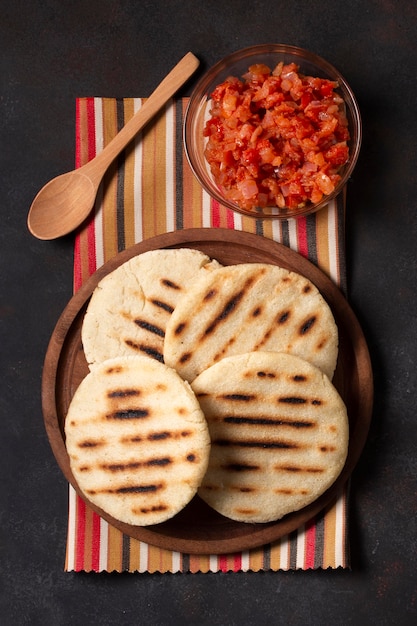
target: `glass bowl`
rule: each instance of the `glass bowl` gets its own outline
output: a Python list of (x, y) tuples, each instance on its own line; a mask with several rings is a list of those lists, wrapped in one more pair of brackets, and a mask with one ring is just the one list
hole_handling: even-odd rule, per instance
[[(298, 47), (280, 44), (268, 44), (245, 48), (224, 58), (207, 71), (197, 84), (190, 98), (184, 121), (184, 145), (187, 158), (194, 175), (209, 195), (223, 205), (242, 214), (257, 218), (270, 218), (285, 219), (304, 216), (316, 212), (327, 204), (340, 193), (350, 177), (358, 158), (362, 136), (362, 128), (359, 108), (354, 95), (347, 82), (333, 66), (319, 56)], [(350, 136), (348, 143), (349, 151), (349, 158), (339, 171), (341, 178), (332, 192), (325, 196), (317, 203), (307, 203), (303, 206), (294, 208), (270, 206), (245, 209), (226, 198), (214, 180), (204, 153), (206, 142), (203, 133), (206, 119), (210, 116), (210, 97), (215, 88), (231, 76), (241, 78), (252, 64), (266, 64), (272, 71), (280, 61), (285, 64), (294, 63), (299, 67), (300, 74), (337, 81), (338, 86), (335, 91), (343, 98)]]

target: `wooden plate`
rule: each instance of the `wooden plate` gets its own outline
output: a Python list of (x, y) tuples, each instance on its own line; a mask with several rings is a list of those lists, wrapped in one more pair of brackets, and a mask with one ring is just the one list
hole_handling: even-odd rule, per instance
[(326, 275), (306, 259), (282, 245), (257, 235), (225, 229), (187, 229), (154, 237), (132, 247), (116, 256), (100, 268), (73, 297), (63, 312), (52, 335), (45, 359), (42, 384), (42, 404), (46, 429), (53, 452), (64, 475), (82, 497), (71, 471), (65, 444), (64, 423), (69, 404), (78, 385), (88, 372), (81, 341), (81, 328), (84, 314), (91, 295), (98, 283), (104, 276), (135, 255), (154, 249), (189, 247), (200, 250), (225, 265), (246, 262), (263, 262), (275, 264), (302, 274), (311, 280), (318, 288), (331, 307), (339, 330), (339, 358), (333, 382), (347, 405), (350, 428), (350, 442), (347, 460), (342, 473), (330, 489), (312, 504), (273, 523), (259, 524), (240, 523), (220, 516), (196, 496), (186, 508), (169, 521), (154, 526), (138, 527), (120, 523), (90, 503), (88, 505), (111, 524), (130, 536), (156, 546), (185, 553), (214, 554), (235, 552), (267, 544), (296, 529), (318, 513), (335, 499), (357, 463), (366, 439), (371, 418), (373, 398), (373, 383), (371, 366), (367, 345), (358, 321), (342, 293)]

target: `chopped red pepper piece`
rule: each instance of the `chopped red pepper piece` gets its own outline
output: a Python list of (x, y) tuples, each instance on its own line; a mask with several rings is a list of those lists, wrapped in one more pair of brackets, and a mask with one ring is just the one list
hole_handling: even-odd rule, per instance
[(204, 127), (204, 135), (207, 139), (205, 154), (214, 178), (226, 197), (244, 209), (251, 210), (257, 207), (274, 206), (294, 209), (318, 202), (333, 191), (340, 178), (339, 169), (349, 160), (349, 132), (343, 99), (336, 93), (337, 83), (330, 80), (300, 75), (298, 65), (281, 63), (273, 70), (262, 64), (252, 65), (241, 79), (232, 76), (216, 87), (211, 96), (211, 116)]

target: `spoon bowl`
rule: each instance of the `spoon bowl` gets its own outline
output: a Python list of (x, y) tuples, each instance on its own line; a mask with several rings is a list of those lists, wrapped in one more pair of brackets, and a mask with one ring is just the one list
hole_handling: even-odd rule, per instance
[(62, 174), (49, 181), (38, 193), (34, 199), (30, 208), (27, 221), (28, 228), (32, 235), (42, 240), (51, 240), (69, 233), (79, 226), (88, 216), (93, 208), (99, 186), (105, 173), (110, 165), (118, 155), (134, 137), (162, 107), (186, 81), (198, 67), (200, 61), (189, 51), (163, 80), (139, 110), (99, 154), (83, 166), (73, 171)]
[(93, 180), (84, 174), (81, 169), (59, 175), (50, 181), (39, 191), (32, 204), (28, 218), (28, 228), (33, 235), (40, 239), (49, 240), (72, 231), (88, 216), (94, 204), (98, 187), (94, 184)]

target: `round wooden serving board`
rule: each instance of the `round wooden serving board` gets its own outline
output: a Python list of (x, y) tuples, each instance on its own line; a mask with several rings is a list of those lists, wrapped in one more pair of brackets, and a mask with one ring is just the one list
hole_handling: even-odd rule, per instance
[(263, 524), (240, 523), (224, 518), (211, 509), (197, 495), (183, 511), (170, 520), (158, 525), (143, 527), (132, 526), (119, 522), (88, 502), (89, 506), (111, 524), (130, 536), (156, 546), (185, 553), (204, 554), (218, 554), (244, 550), (270, 543), (300, 527), (334, 500), (356, 465), (366, 440), (372, 413), (373, 393), (372, 371), (366, 342), (357, 319), (341, 292), (327, 276), (313, 264), (288, 248), (271, 240), (252, 234), (226, 229), (186, 229), (151, 238), (132, 247), (116, 256), (100, 268), (72, 298), (63, 312), (52, 335), (45, 359), (42, 384), (42, 405), (47, 434), (56, 459), (65, 476), (83, 498), (70, 469), (69, 459), (65, 445), (64, 424), (69, 404), (78, 385), (88, 372), (81, 341), (81, 328), (85, 311), (91, 295), (101, 279), (130, 258), (146, 251), (156, 249), (188, 247), (198, 249), (225, 265), (253, 262), (271, 263), (298, 272), (312, 281), (318, 288), (332, 309), (339, 331), (339, 358), (333, 382), (346, 403), (349, 417), (350, 437), (348, 456), (344, 469), (332, 487), (312, 504), (275, 522)]

